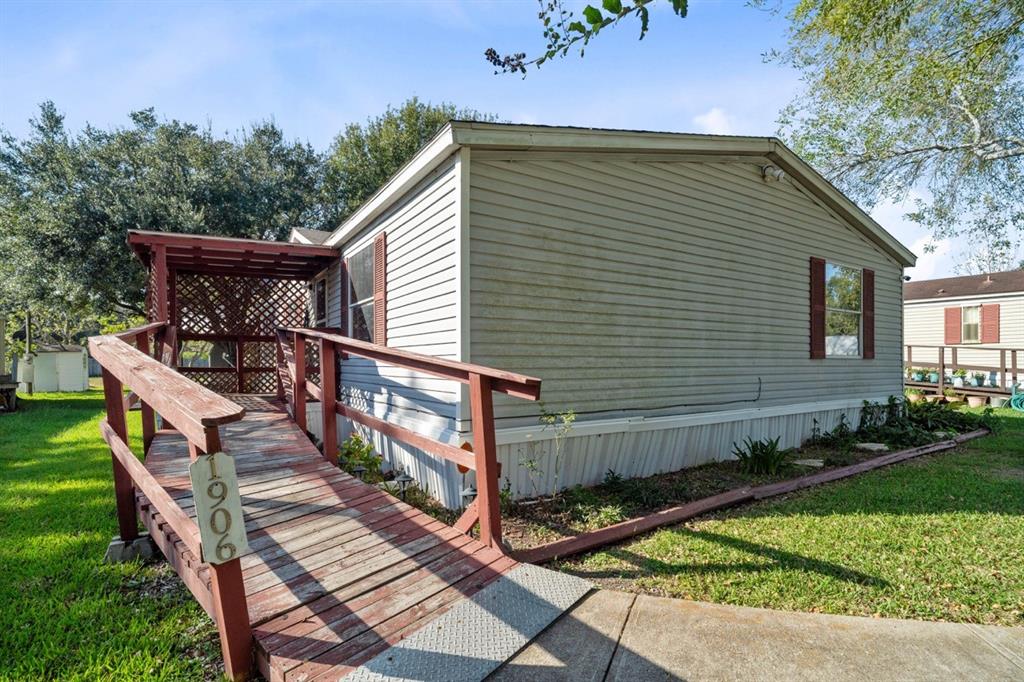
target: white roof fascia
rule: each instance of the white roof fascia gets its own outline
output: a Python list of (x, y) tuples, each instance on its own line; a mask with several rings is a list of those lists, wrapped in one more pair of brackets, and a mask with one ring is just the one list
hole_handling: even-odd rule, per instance
[(425, 177), (459, 147), (453, 140), (451, 124), (446, 124), (425, 147), (424, 147), (335, 230), (330, 238), (325, 242), (325, 246), (339, 246), (389, 208), (393, 200), (398, 198)]

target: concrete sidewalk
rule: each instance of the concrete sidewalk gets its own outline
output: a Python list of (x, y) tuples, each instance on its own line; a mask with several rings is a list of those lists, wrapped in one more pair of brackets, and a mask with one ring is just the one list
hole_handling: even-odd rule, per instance
[(825, 615), (728, 606), (599, 590), (592, 593), (489, 678), (503, 682), (565, 680), (644, 680), (826, 680), (833, 682), (848, 680), (1024, 680), (1024, 628), (1015, 628)]

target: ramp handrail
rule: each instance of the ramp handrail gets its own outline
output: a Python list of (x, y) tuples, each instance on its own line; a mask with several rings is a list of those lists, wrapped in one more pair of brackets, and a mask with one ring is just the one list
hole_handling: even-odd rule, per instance
[[(321, 401), (323, 454), (332, 463), (337, 463), (337, 446), (327, 445), (337, 442), (336, 415), (341, 415), (378, 432), (455, 463), (462, 471), (475, 470), (477, 479), (477, 497), (454, 526), (466, 533), (479, 521), (481, 542), (502, 550), (498, 479), (499, 475), (494, 426), (493, 393), (497, 392), (529, 400), (539, 400), (541, 379), (474, 364), (444, 359), (353, 339), (332, 331), (302, 328), (278, 329), (278, 357), (283, 396), (288, 395), (293, 419), (306, 430), (306, 393)], [(339, 353), (366, 358), (444, 378), (468, 385), (473, 428), (472, 451), (433, 439), (337, 401)], [(305, 353), (306, 339), (319, 344), (320, 385), (308, 380)]]
[[(117, 334), (92, 337), (88, 341), (90, 353), (101, 367), (107, 417), (100, 422), (100, 431), (111, 450), (119, 531), (122, 541), (132, 541), (139, 537), (136, 491), (143, 493), (152, 506), (199, 561), (203, 557), (199, 526), (167, 492), (132, 451), (129, 444), (126, 415), (134, 401), (141, 402), (144, 450), (148, 452), (155, 430), (155, 413), (160, 414), (166, 426), (171, 425), (185, 437), (192, 458), (222, 450), (218, 426), (243, 419), (245, 413), (242, 407), (185, 377), (150, 355), (150, 335), (154, 336), (153, 353), (169, 361), (173, 356), (174, 328), (161, 321)], [(242, 679), (251, 671), (252, 639), (240, 561), (237, 557), (226, 563), (210, 564), (212, 605), (219, 632), (226, 673), (231, 677)], [(128, 396), (123, 395), (126, 387), (133, 392)]]
[[(938, 375), (937, 389), (941, 393), (946, 385), (946, 371), (966, 370), (996, 374), (998, 385), (994, 390), (1004, 393), (1010, 393), (1012, 386), (1018, 382), (1018, 378), (1023, 368), (1019, 364), (1018, 354), (1024, 354), (1024, 349), (1011, 347), (973, 344), (947, 345), (935, 345), (905, 344), (904, 367), (908, 371), (915, 368), (935, 369)], [(982, 353), (994, 359), (998, 353), (998, 364), (959, 363), (959, 351), (970, 352), (975, 358)], [(922, 360), (919, 352), (917, 361), (914, 358), (914, 350), (929, 350), (930, 360)], [(907, 383), (917, 386), (926, 385), (925, 382), (908, 381)]]

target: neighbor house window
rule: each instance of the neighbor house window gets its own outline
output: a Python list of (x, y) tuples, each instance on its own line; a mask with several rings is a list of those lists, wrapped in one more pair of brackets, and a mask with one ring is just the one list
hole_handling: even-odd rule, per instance
[(374, 257), (375, 245), (372, 243), (348, 258), (347, 267), (349, 283), (348, 304), (349, 336), (359, 340), (373, 342), (374, 301)]
[(981, 306), (966, 306), (962, 308), (962, 343), (980, 343), (981, 310)]
[(860, 357), (862, 350), (861, 338), (863, 305), (862, 290), (862, 273), (860, 269), (830, 263), (826, 263), (825, 270), (825, 349), (827, 357)]

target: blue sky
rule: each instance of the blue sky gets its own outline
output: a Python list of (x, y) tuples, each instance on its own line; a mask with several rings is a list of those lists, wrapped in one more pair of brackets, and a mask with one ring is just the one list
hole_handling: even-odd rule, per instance
[[(482, 56), (485, 48), (534, 54), (544, 46), (534, 0), (489, 1), (144, 3), (22, 2), (0, 0), (0, 125), (20, 136), (42, 100), (53, 99), (73, 130), (88, 122), (101, 128), (126, 124), (128, 111), (154, 106), (160, 116), (210, 124), (215, 132), (233, 132), (256, 121), (273, 118), (289, 135), (324, 149), (347, 122), (362, 121), (411, 96), (489, 111), (514, 122), (739, 134), (774, 134), (778, 111), (799, 91), (797, 73), (762, 60), (763, 52), (785, 46), (785, 18), (746, 6), (741, 0), (691, 1), (689, 17), (680, 21), (666, 6), (655, 10), (649, 35), (638, 43), (636, 25), (629, 22), (605, 33), (587, 49), (587, 56), (554, 61), (525, 78), (495, 75)], [(902, 207), (882, 205), (872, 213), (883, 225), (921, 256), (920, 266), (909, 273), (918, 279), (950, 273), (947, 243), (933, 256), (922, 253), (926, 234), (901, 218)]]

